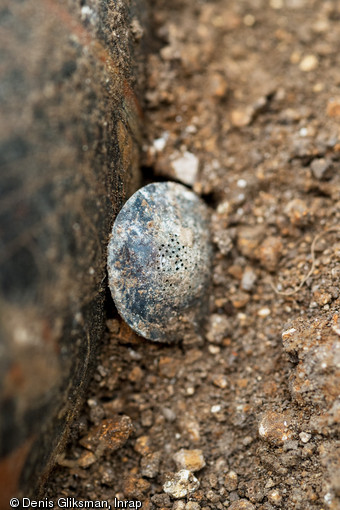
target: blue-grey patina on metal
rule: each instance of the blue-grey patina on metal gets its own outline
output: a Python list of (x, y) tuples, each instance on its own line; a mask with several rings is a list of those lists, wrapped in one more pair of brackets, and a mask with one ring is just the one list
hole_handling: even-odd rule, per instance
[(126, 203), (118, 215), (113, 227), (108, 249), (108, 264), (109, 284), (112, 296), (118, 311), (131, 328), (144, 337), (154, 341), (171, 342), (199, 332), (203, 309), (207, 302), (210, 279), (212, 251), (209, 233), (209, 214), (205, 204), (198, 196), (181, 184), (170, 182), (159, 182), (147, 185), (136, 192)]

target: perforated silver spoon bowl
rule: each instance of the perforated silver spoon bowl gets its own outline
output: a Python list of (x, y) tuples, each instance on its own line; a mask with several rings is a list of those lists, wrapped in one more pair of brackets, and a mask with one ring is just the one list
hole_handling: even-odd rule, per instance
[(207, 300), (210, 280), (212, 251), (209, 233), (209, 219), (208, 210), (204, 202), (195, 194), (182, 185), (172, 182), (158, 182), (146, 186), (137, 191), (126, 203), (115, 220), (108, 248), (108, 263), (109, 285), (114, 302), (120, 314), (133, 330), (144, 337), (154, 341), (172, 342), (199, 332), (200, 325)]

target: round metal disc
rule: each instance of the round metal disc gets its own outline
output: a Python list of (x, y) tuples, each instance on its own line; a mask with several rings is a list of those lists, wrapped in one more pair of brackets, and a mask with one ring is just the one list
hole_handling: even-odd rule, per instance
[(113, 227), (108, 249), (108, 263), (109, 285), (114, 302), (120, 314), (132, 329), (144, 337), (152, 340), (169, 342), (181, 338), (190, 331), (198, 330), (203, 304), (206, 300), (209, 284), (212, 252), (209, 236), (209, 221), (207, 207), (199, 197), (182, 185), (172, 182), (160, 182), (147, 185), (136, 192), (126, 203), (118, 215)]

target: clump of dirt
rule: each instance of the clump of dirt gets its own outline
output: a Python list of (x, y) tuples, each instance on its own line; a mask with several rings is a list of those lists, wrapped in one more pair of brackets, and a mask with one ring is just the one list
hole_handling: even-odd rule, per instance
[[(153, 28), (158, 50), (149, 55), (144, 158), (147, 179), (172, 179), (190, 186), (207, 201), (212, 213), (211, 228), (215, 250), (212, 290), (204, 337), (174, 345), (153, 344), (136, 336), (111, 312), (86, 407), (75, 426), (73, 441), (52, 476), (46, 494), (54, 499), (64, 495), (96, 500), (142, 500), (144, 509), (166, 508), (191, 510), (226, 509), (236, 510), (311, 509), (340, 508), (340, 459), (339, 436), (340, 412), (340, 329), (339, 308), (340, 244), (339, 237), (340, 199), (340, 71), (338, 50), (340, 5), (338, 1), (304, 0), (244, 0), (205, 2), (153, 1)], [(102, 434), (102, 444), (91, 450), (85, 444), (107, 420), (116, 420), (119, 415), (126, 433), (117, 431), (119, 449), (111, 450), (112, 438)], [(310, 269), (314, 261), (313, 270), (303, 286), (293, 293)]]

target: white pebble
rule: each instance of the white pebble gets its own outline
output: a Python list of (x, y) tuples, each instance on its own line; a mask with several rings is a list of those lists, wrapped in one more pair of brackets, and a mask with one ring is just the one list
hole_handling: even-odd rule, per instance
[(244, 179), (239, 179), (237, 182), (237, 186), (240, 188), (246, 188), (247, 186), (247, 181)]
[(170, 494), (174, 498), (178, 499), (183, 498), (190, 494), (194, 492), (198, 489), (200, 484), (196, 477), (189, 470), (183, 469), (174, 475), (172, 479), (168, 480), (163, 486), (164, 492)]
[(263, 308), (259, 310), (257, 314), (259, 317), (263, 317), (264, 318), (270, 315), (271, 314), (271, 310), (268, 308)]
[(300, 438), (303, 443), (307, 443), (311, 438), (312, 437), (311, 434), (305, 432), (301, 432), (299, 435)]
[(166, 134), (161, 137), (156, 139), (153, 141), (153, 145), (154, 149), (158, 152), (159, 152), (165, 149), (167, 138), (168, 138), (167, 134)]
[(192, 185), (196, 182), (198, 174), (199, 165), (199, 161), (197, 157), (193, 154), (187, 151), (185, 151), (182, 156), (176, 159), (172, 162), (172, 166), (176, 177), (181, 182), (188, 185)]
[(221, 410), (221, 405), (213, 405), (211, 408), (211, 413), (215, 414), (216, 413), (220, 412)]
[(316, 56), (314, 55), (306, 55), (301, 61), (299, 66), (301, 71), (305, 72), (309, 72), (313, 70), (315, 70), (318, 65), (318, 60)]

